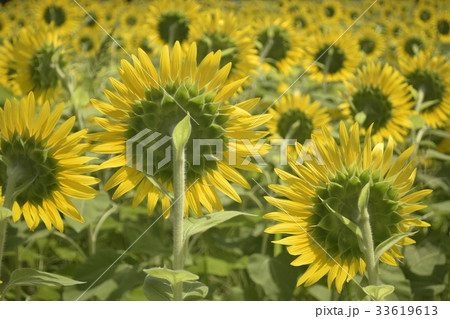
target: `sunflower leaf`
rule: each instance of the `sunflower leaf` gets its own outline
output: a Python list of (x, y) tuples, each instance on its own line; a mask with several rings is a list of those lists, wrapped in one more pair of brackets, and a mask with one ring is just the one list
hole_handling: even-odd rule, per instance
[(385, 297), (386, 297), (394, 292), (395, 288), (394, 286), (390, 285), (381, 285), (377, 286), (373, 285), (370, 285), (363, 288), (363, 290), (370, 296), (377, 301), (383, 301)]
[(194, 301), (203, 299), (207, 296), (208, 292), (208, 287), (204, 284), (198, 281), (188, 281), (183, 284), (183, 300), (190, 301)]
[(173, 287), (171, 283), (166, 279), (159, 278), (147, 275), (144, 282), (143, 288), (143, 292), (147, 299), (151, 301), (173, 301)]
[(184, 240), (187, 241), (192, 236), (197, 234), (202, 233), (209, 229), (229, 220), (234, 217), (242, 215), (255, 216), (255, 215), (242, 212), (238, 211), (225, 211), (221, 212), (216, 212), (212, 214), (199, 217), (192, 217), (185, 219), (184, 224)]
[(84, 282), (78, 281), (56, 274), (41, 271), (29, 268), (20, 268), (22, 269), (17, 269), (12, 272), (10, 279), (3, 291), (3, 294), (6, 294), (6, 291), (15, 286), (24, 286), (22, 285), (31, 286), (69, 286), (81, 284), (86, 283)]
[(349, 219), (335, 211), (326, 201), (323, 201), (323, 203), (328, 210), (332, 213), (346, 226), (360, 239), (362, 240), (362, 232), (360, 228), (354, 223)]
[(174, 129), (172, 135), (174, 147), (178, 150), (183, 150), (190, 136), (191, 132), (190, 115), (188, 114), (185, 118), (178, 123)]
[(408, 117), (412, 123), (414, 129), (419, 129), (425, 126), (426, 125), (425, 121), (422, 116), (418, 115), (412, 115)]
[(403, 233), (395, 235), (387, 239), (378, 245), (375, 250), (375, 260), (379, 260), (379, 259), (384, 253), (390, 249), (401, 240), (409, 236), (415, 235), (414, 234), (418, 231), (410, 233), (411, 232), (405, 233)]
[(153, 277), (168, 280), (171, 284), (175, 286), (177, 284), (181, 282), (196, 280), (199, 278), (198, 275), (196, 275), (186, 270), (174, 270), (165, 268), (155, 267), (157, 268), (144, 269), (144, 272)]
[(441, 160), (446, 161), (450, 161), (450, 155), (445, 154), (434, 150), (428, 149), (425, 156), (427, 158), (432, 158)]
[(4, 207), (0, 207), (0, 221), (9, 217), (13, 215), (13, 212), (11, 210)]

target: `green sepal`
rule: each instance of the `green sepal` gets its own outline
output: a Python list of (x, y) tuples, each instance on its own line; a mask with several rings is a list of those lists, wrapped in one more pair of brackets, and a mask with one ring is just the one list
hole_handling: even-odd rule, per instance
[(172, 270), (172, 269), (156, 267), (157, 268), (144, 269), (144, 272), (153, 277), (154, 277), (167, 280), (174, 286), (179, 283), (182, 282), (196, 280), (200, 277), (197, 275), (185, 270)]
[(9, 209), (4, 207), (0, 207), (0, 221), (1, 221), (13, 215), (13, 212)]
[(378, 261), (382, 254), (390, 249), (401, 240), (409, 236), (411, 236), (418, 232), (416, 231), (417, 232), (407, 233), (403, 233), (395, 235), (387, 239), (378, 245), (375, 250), (375, 260)]
[(191, 132), (190, 116), (188, 113), (184, 119), (179, 122), (174, 129), (172, 134), (173, 144), (175, 148), (179, 151), (183, 150), (190, 136)]

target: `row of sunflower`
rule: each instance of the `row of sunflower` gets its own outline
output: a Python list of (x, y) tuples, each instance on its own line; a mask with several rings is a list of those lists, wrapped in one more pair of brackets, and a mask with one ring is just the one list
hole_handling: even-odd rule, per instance
[[(447, 2), (438, 0), (408, 1), (239, 1), (69, 1), (9, 1), (0, 10), (0, 198), (1, 205), (0, 272), (6, 298), (67, 299), (179, 299), (180, 282), (166, 279), (189, 269), (184, 299), (307, 300), (382, 298), (409, 300), (415, 298), (449, 299), (448, 269), (444, 271), (445, 283), (436, 288), (435, 270), (449, 262), (449, 251), (439, 244), (448, 240), (448, 186), (450, 95), (450, 65), (447, 54), (450, 43), (450, 23)], [(165, 160), (171, 155), (170, 140), (187, 115), (185, 146), (182, 214), (186, 220), (183, 246), (191, 248), (176, 270), (163, 270), (149, 267), (176, 266), (179, 256), (160, 247), (171, 247), (170, 230), (158, 219), (176, 214), (177, 163)], [(416, 257), (424, 251), (438, 257), (421, 266)], [(37, 278), (62, 288), (30, 288)], [(143, 249), (130, 254), (129, 250), (148, 232)], [(105, 273), (125, 255), (122, 268), (114, 268), (115, 277)], [(42, 235), (31, 237), (19, 221), (23, 218), (28, 229)], [(67, 275), (87, 283), (70, 280), (41, 270)], [(13, 292), (11, 281), (27, 286)], [(162, 284), (171, 286), (171, 293), (156, 289)], [(11, 231), (12, 247), (6, 239), (6, 229)], [(433, 286), (431, 297), (422, 292)], [(329, 292), (334, 284), (340, 296)], [(57, 249), (61, 242), (71, 248)], [(220, 224), (215, 233), (207, 229)], [(420, 285), (415, 281), (427, 275)], [(48, 231), (39, 226), (41, 219)]]

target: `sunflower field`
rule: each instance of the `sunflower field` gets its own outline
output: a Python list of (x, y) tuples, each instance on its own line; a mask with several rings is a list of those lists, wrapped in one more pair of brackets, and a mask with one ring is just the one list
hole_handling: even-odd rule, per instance
[(143, 1), (107, 0), (11, 0), (0, 3), (0, 300), (76, 300), (105, 301), (164, 300), (267, 301), (450, 300), (450, 3), (445, 0), (275, 0), (271, 1), (191, 0)]

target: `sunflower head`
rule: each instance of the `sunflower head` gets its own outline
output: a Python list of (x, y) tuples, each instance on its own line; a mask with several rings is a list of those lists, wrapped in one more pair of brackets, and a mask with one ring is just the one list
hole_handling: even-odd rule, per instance
[(34, 20), (36, 24), (54, 28), (59, 34), (67, 34), (73, 31), (78, 26), (81, 21), (81, 12), (74, 3), (69, 4), (62, 0), (44, 0), (42, 1), (38, 1), (33, 4), (32, 8), (34, 12)]
[(44, 101), (54, 97), (56, 93), (62, 86), (62, 81), (68, 60), (67, 54), (57, 35), (52, 30), (48, 29), (38, 31), (33, 29), (22, 29), (18, 37), (13, 44), (13, 50), (23, 53), (20, 55), (13, 56), (12, 67), (14, 73), (11, 77), (12, 79), (20, 89), (22, 94), (27, 94), (32, 90), (38, 99)]
[(410, 91), (410, 87), (405, 81), (404, 77), (396, 70), (387, 64), (383, 65), (379, 63), (370, 63), (358, 71), (357, 76), (344, 83), (347, 91), (348, 101), (339, 106), (352, 122), (359, 122), (364, 130), (373, 125), (374, 138), (378, 143), (384, 138), (391, 136), (397, 141), (402, 141), (410, 125), (409, 115), (413, 114), (412, 108), (414, 105)]
[[(193, 186), (187, 189), (186, 196), (187, 200), (186, 215), (190, 206), (197, 215), (202, 215), (201, 205), (211, 212), (213, 208), (222, 210), (213, 186), (220, 190), (235, 200), (240, 201), (239, 196), (229, 184), (228, 179), (248, 188), (248, 184), (235, 168), (258, 170), (255, 165), (244, 160), (250, 152), (239, 139), (253, 142), (265, 136), (266, 132), (246, 131), (260, 125), (268, 120), (271, 115), (251, 116), (247, 111), (257, 104), (258, 98), (231, 105), (225, 103), (238, 89), (246, 78), (225, 84), (231, 68), (231, 62), (220, 68), (220, 51), (210, 53), (197, 65), (197, 47), (195, 43), (190, 46), (187, 53), (183, 53), (180, 43), (176, 42), (170, 55), (168, 46), (164, 47), (160, 57), (160, 69), (158, 73), (146, 53), (139, 49), (139, 57), (133, 56), (134, 66), (123, 59), (119, 73), (123, 82), (112, 80), (117, 93), (104, 91), (113, 106), (93, 99), (94, 106), (112, 119), (98, 118), (93, 119), (108, 131), (92, 134), (91, 139), (104, 142), (95, 144), (92, 150), (101, 153), (120, 154), (102, 165), (106, 167), (121, 167), (106, 184), (106, 190), (119, 185), (113, 197), (117, 198), (137, 186), (138, 188), (133, 205), (139, 204), (145, 196), (149, 196), (148, 209), (152, 212), (159, 197), (159, 192), (148, 179), (150, 175), (171, 190), (173, 169), (171, 160), (165, 165), (160, 165), (167, 157), (167, 147), (159, 147), (162, 140), (170, 140), (175, 126), (189, 113), (191, 120), (192, 131), (186, 146), (187, 184)], [(151, 154), (145, 151), (142, 157), (130, 151), (126, 145), (131, 142), (145, 144), (145, 148), (154, 150)], [(167, 208), (168, 197), (162, 197), (163, 207)], [(198, 142), (204, 140), (210, 141), (200, 148)], [(234, 164), (226, 160), (233, 154)], [(267, 147), (263, 147), (260, 152), (267, 152)]]
[(274, 108), (268, 109), (273, 118), (266, 125), (274, 138), (295, 139), (301, 143), (310, 138), (313, 131), (327, 125), (331, 120), (327, 112), (326, 108), (321, 107), (320, 102), (316, 101), (311, 101), (310, 96), (306, 94), (301, 94), (298, 90), (292, 94), (283, 95), (275, 104)]
[[(265, 230), (270, 233), (286, 233), (290, 235), (277, 243), (288, 245), (288, 253), (298, 256), (291, 264), (295, 266), (310, 265), (297, 284), (311, 285), (327, 274), (329, 289), (335, 280), (336, 289), (340, 292), (345, 281), (350, 281), (357, 272), (365, 273), (365, 262), (358, 235), (349, 225), (360, 225), (362, 216), (358, 202), (364, 186), (369, 189), (367, 207), (369, 213), (373, 239), (375, 246), (396, 235), (407, 233), (412, 226), (430, 226), (409, 214), (425, 207), (416, 203), (432, 190), (422, 190), (409, 194), (416, 175), (415, 159), (409, 161), (414, 147), (409, 148), (392, 163), (393, 153), (393, 142), (390, 138), (385, 150), (383, 142), (371, 147), (371, 127), (367, 132), (361, 150), (359, 128), (357, 123), (352, 126), (349, 133), (341, 121), (340, 130), (340, 148), (328, 130), (324, 129), (320, 132), (313, 133), (313, 140), (317, 151), (312, 152), (302, 149), (308, 145), (298, 144), (296, 154), (290, 158), (289, 163), (296, 176), (280, 170), (276, 173), (287, 185), (271, 185), (269, 188), (288, 199), (267, 197), (267, 201), (283, 211), (266, 214), (265, 218), (281, 222)], [(405, 237), (381, 256), (380, 261), (392, 265), (398, 265), (398, 259), (402, 257), (399, 248), (403, 245), (414, 243), (409, 237)]]
[(36, 115), (35, 96), (31, 93), (19, 102), (7, 100), (3, 109), (0, 109), (0, 185), (2, 189), (3, 197), (9, 190), (12, 201), (13, 220), (17, 221), (23, 215), (30, 229), (35, 230), (41, 218), (49, 230), (53, 224), (58, 230), (63, 231), (61, 213), (82, 223), (83, 219), (67, 196), (85, 199), (95, 197), (96, 191), (89, 186), (95, 184), (99, 181), (93, 177), (81, 175), (95, 170), (95, 166), (85, 164), (93, 158), (81, 156), (88, 148), (88, 144), (82, 142), (86, 135), (86, 131), (70, 134), (75, 118), (73, 117), (55, 129), (64, 108), (61, 103), (52, 113), (48, 103), (43, 104), (41, 111)]
[(401, 60), (399, 64), (402, 71), (405, 75), (407, 81), (421, 96), (421, 103), (418, 110), (427, 124), (435, 128), (446, 126), (450, 115), (450, 62), (446, 61), (445, 56), (433, 56), (422, 52), (417, 56)]

